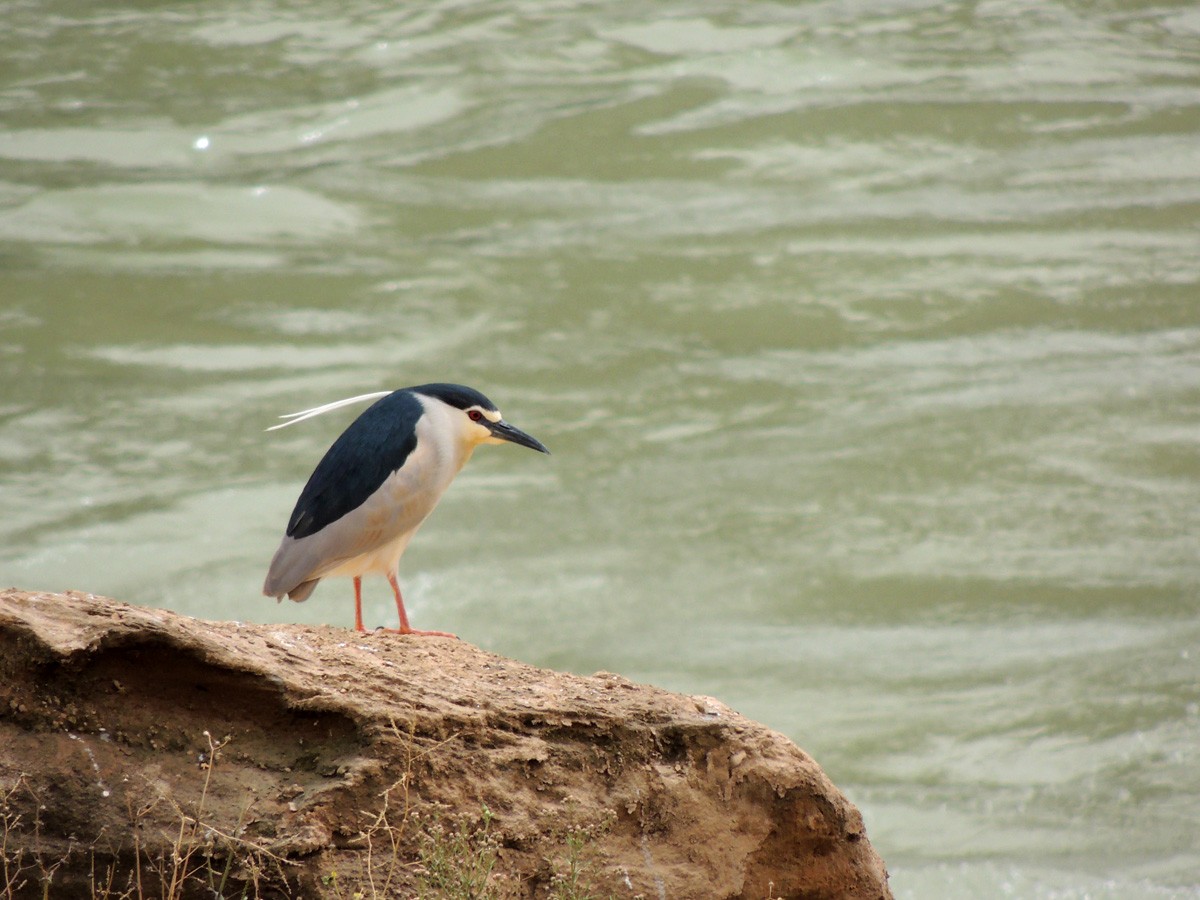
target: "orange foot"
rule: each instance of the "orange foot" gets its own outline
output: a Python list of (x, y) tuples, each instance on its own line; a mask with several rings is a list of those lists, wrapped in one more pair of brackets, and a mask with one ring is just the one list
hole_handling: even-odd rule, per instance
[(380, 627), (375, 630), (387, 633), (406, 635), (426, 636), (445, 637), (457, 640), (460, 638), (455, 634), (441, 631), (431, 630), (418, 630), (410, 628), (403, 628), (395, 629)]

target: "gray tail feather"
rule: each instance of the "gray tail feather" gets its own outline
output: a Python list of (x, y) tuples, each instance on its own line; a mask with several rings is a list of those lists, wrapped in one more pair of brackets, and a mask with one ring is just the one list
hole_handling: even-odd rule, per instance
[(321, 579), (313, 579), (308, 581), (303, 582), (291, 590), (287, 592), (287, 596), (292, 600), (296, 602), (303, 602), (310, 596), (318, 584)]
[(279, 587), (278, 583), (272, 584), (270, 578), (264, 586), (263, 590), (264, 596), (275, 597), (280, 602), (286, 594), (290, 599), (296, 602), (302, 602), (310, 596), (319, 582), (319, 578), (303, 582), (289, 590)]

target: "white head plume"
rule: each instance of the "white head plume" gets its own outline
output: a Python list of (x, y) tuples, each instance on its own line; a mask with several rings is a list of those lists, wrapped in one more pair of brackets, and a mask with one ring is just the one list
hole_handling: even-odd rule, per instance
[(380, 391), (348, 398), (336, 401), (310, 409), (282, 415), (278, 418), (289, 420), (280, 424), (267, 428), (266, 431), (277, 430), (340, 408), (364, 401), (378, 399), (393, 393), (392, 391)]

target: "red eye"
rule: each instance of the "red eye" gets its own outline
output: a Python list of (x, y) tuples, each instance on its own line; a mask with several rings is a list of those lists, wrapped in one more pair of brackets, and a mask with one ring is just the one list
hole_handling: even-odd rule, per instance
[(471, 420), (475, 422), (479, 422), (483, 419), (483, 415), (479, 410), (475, 409), (468, 410), (468, 415)]

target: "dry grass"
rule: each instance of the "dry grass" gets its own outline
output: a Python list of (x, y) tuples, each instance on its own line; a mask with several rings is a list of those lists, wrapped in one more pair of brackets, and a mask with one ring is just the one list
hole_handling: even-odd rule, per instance
[[(209, 749), (200, 763), (204, 776), (200, 796), (191, 812), (184, 809), (175, 798), (161, 792), (133, 816), (137, 883), (134, 900), (144, 900), (147, 894), (142, 881), (143, 868), (153, 871), (162, 890), (151, 895), (169, 900), (181, 900), (189, 886), (205, 888), (212, 896), (226, 897), (236, 865), (241, 886), (240, 897), (259, 897), (264, 882), (286, 883), (289, 860), (272, 852), (263, 844), (239, 836), (251, 811), (251, 803), (245, 806), (232, 833), (221, 830), (206, 820), (206, 806), (214, 772), (230, 739), (226, 737), (217, 742), (207, 730), (203, 733)], [(160, 803), (168, 803), (179, 823), (170, 851), (152, 858), (141, 850), (138, 824)]]
[[(9, 900), (28, 896), (35, 884), (44, 898), (56, 894), (55, 873), (76, 854), (89, 855), (90, 897), (111, 900), (179, 900), (198, 889), (212, 896), (228, 897), (231, 889), (238, 891), (234, 896), (259, 897), (264, 883), (286, 883), (287, 860), (258, 843), (224, 831), (206, 821), (205, 809), (213, 774), (229, 738), (216, 742), (208, 731), (203, 732), (209, 748), (200, 765), (205, 775), (198, 800), (189, 812), (176, 799), (159, 790), (148, 802), (128, 809), (134, 864), (123, 871), (119, 853), (98, 849), (97, 844), (74, 846), (53, 860), (42, 838), (41, 811), (45, 809), (23, 773), (0, 799), (0, 899)], [(179, 823), (169, 848), (154, 853), (142, 845), (142, 826), (159, 805), (168, 803)], [(16, 811), (16, 799), (23, 799), (36, 811), (32, 817)], [(247, 805), (236, 830), (240, 829), (251, 808)]]
[[(201, 758), (202, 781), (197, 799), (185, 806), (157, 786), (141, 805), (127, 800), (133, 852), (124, 854), (91, 843), (48, 851), (39, 811), (45, 809), (24, 774), (0, 798), (0, 900), (56, 895), (55, 874), (77, 854), (89, 854), (91, 897), (101, 900), (182, 900), (187, 896), (256, 898), (289, 894), (296, 864), (271, 850), (263, 840), (243, 837), (244, 827), (253, 815), (249, 802), (234, 827), (225, 831), (212, 823), (208, 808), (214, 776), (230, 738), (216, 740), (205, 730), (208, 751)], [(340, 900), (382, 900), (415, 894), (421, 900), (498, 900), (519, 891), (519, 885), (496, 873), (502, 843), (495, 814), (483, 803), (477, 816), (450, 817), (445, 810), (413, 807), (414, 773), (422, 761), (456, 738), (457, 734), (421, 750), (411, 730), (404, 732), (392, 721), (391, 733), (406, 749), (400, 777), (378, 795), (378, 805), (363, 811), (356, 859), (344, 878), (332, 869), (322, 879), (322, 894)], [(555, 872), (550, 885), (550, 900), (602, 900), (593, 890), (592, 849), (595, 840), (611, 823), (595, 826), (575, 823), (558, 835), (561, 851), (550, 862)], [(142, 837), (144, 824), (160, 819), (164, 804), (176, 825), (165, 848), (150, 850)]]
[[(56, 870), (68, 860), (64, 857), (49, 863), (43, 848), (40, 812), (43, 806), (23, 773), (0, 799), (0, 874), (4, 900), (12, 900), (36, 879), (43, 887), (43, 896), (49, 897), (49, 888)], [(35, 812), (30, 822), (16, 809), (18, 800), (23, 795), (32, 801)]]

